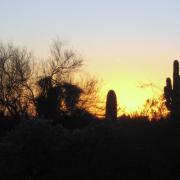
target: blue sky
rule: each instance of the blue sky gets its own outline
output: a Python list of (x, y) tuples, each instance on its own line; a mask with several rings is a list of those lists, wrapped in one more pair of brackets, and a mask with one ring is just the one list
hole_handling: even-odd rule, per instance
[(11, 38), (15, 40), (19, 37), (26, 39), (39, 36), (39, 38), (46, 36), (46, 38), (51, 38), (54, 36), (58, 35), (68, 39), (90, 39), (94, 38), (103, 39), (108, 39), (120, 37), (144, 38), (148, 38), (148, 35), (154, 38), (158, 36), (161, 38), (170, 34), (177, 35), (180, 28), (180, 21), (178, 21), (180, 14), (179, 8), (180, 4), (179, 0), (153, 0), (149, 1), (141, 0), (123, 0), (125, 1), (117, 0), (93, 0), (89, 1), (81, 0), (29, 0), (0, 0), (1, 5), (0, 12), (0, 16), (1, 38), (6, 37)]
[[(89, 72), (101, 78), (106, 82), (105, 91), (111, 88), (116, 90), (123, 105), (131, 106), (125, 102), (132, 101), (137, 102), (134, 106), (138, 106), (140, 103), (137, 98), (144, 100), (149, 97), (151, 93), (142, 91), (137, 89), (137, 82), (153, 82), (158, 84), (162, 89), (164, 84), (166, 76), (171, 76), (172, 72), (172, 61), (180, 57), (180, 1), (176, 0), (98, 0), (0, 0), (0, 40), (14, 42), (15, 44), (27, 46), (31, 50), (38, 55), (47, 55), (48, 49), (52, 39), (58, 37), (67, 42), (83, 56)], [(137, 93), (140, 93), (142, 97), (137, 96)]]

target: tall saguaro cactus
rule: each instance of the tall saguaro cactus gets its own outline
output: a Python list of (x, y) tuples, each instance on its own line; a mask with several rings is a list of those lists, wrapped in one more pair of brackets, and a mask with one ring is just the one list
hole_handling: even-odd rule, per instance
[(176, 59), (174, 62), (173, 79), (173, 84), (172, 86), (171, 79), (169, 78), (166, 79), (166, 86), (164, 88), (164, 95), (166, 102), (166, 106), (169, 111), (170, 109), (171, 115), (171, 116), (174, 120), (178, 120), (176, 119), (180, 118), (180, 82), (179, 67), (179, 63)]
[(114, 90), (110, 90), (107, 95), (106, 106), (106, 119), (111, 120), (116, 120), (117, 118), (117, 100), (116, 95)]

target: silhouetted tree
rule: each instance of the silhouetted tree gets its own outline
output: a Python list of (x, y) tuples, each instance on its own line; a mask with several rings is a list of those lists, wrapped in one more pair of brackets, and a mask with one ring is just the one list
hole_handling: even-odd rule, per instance
[(74, 85), (69, 83), (65, 83), (63, 84), (64, 96), (63, 94), (64, 98), (64, 102), (66, 106), (68, 112), (69, 111), (70, 113), (74, 113), (72, 112), (74, 111), (78, 108), (77, 105), (80, 99), (80, 96), (83, 92), (83, 90), (79, 87), (76, 85)]
[(79, 58), (77, 56), (72, 50), (65, 48), (63, 44), (58, 40), (54, 40), (52, 45), (51, 48), (51, 54), (50, 58), (46, 60), (46, 64), (44, 64), (43, 70), (43, 74), (38, 82), (39, 91), (38, 95), (36, 99), (36, 107), (37, 111), (40, 116), (44, 116), (47, 118), (51, 118), (58, 117), (63, 111), (63, 107), (65, 104), (65, 107), (68, 112), (72, 111), (75, 107), (75, 106), (79, 99), (82, 90), (77, 86), (67, 82), (72, 73), (79, 69), (82, 65), (82, 60)]
[[(138, 116), (143, 116), (149, 119), (150, 120), (159, 120), (164, 118), (167, 117), (168, 111), (167, 113), (167, 108), (166, 108), (163, 95), (158, 96), (160, 97), (147, 99), (142, 108), (141, 111), (140, 111), (135, 114)], [(133, 115), (135, 115), (134, 113)]]
[(47, 77), (40, 79), (38, 82), (39, 89), (40, 93), (39, 94), (36, 98), (36, 109), (39, 115), (39, 116), (47, 118), (52, 118), (56, 117), (59, 111), (60, 104), (60, 100), (62, 97), (62, 89), (60, 85), (53, 86), (53, 83), (51, 77)]
[(146, 89), (148, 89), (152, 91), (153, 95), (152, 97), (147, 99), (141, 109), (138, 110), (138, 111), (131, 114), (132, 117), (145, 117), (150, 120), (159, 120), (164, 118), (167, 117), (168, 113), (165, 103), (165, 101), (163, 93), (163, 89), (156, 84), (153, 83), (153, 82), (150, 82), (146, 83), (141, 83), (137, 86), (142, 89), (143, 89), (143, 92)]
[(84, 78), (78, 83), (79, 88), (80, 86), (82, 90), (83, 88), (83, 92), (80, 97), (80, 102), (79, 100), (78, 106), (79, 108), (89, 112), (94, 115), (99, 117), (103, 117), (104, 115), (104, 101), (100, 100), (102, 99), (100, 91), (102, 86), (102, 82), (100, 82), (97, 78), (88, 76)]
[[(39, 87), (40, 89), (40, 93), (38, 97), (36, 99), (36, 108), (39, 115), (40, 116), (42, 117), (43, 116), (46, 118), (57, 118), (63, 110), (69, 114), (72, 114), (77, 108), (77, 103), (79, 102), (79, 98), (82, 92), (83, 92), (82, 89), (75, 85), (68, 83), (64, 83), (60, 84), (53, 83), (51, 77), (45, 77), (47, 78), (40, 79), (38, 82)], [(64, 105), (66, 107), (61, 107)]]
[(50, 49), (50, 57), (46, 59), (43, 69), (44, 75), (45, 77), (50, 76), (53, 81), (59, 83), (64, 82), (62, 81), (67, 81), (71, 74), (76, 71), (80, 69), (82, 66), (83, 60), (79, 57), (77, 55), (74, 51), (69, 48), (66, 48), (66, 47), (59, 39), (55, 39), (57, 40), (54, 40)]
[(30, 79), (32, 74), (31, 67), (32, 55), (26, 49), (22, 49), (14, 46), (12, 44), (4, 45), (2, 42), (0, 45), (0, 103), (1, 111), (3, 110), (4, 114), (9, 115), (15, 118), (19, 118), (24, 116), (27, 115), (29, 106), (32, 102), (34, 98), (33, 92), (30, 86)]

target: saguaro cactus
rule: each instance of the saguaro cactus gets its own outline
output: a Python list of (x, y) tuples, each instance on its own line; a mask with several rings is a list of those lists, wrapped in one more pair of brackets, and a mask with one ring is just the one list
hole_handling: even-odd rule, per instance
[(110, 90), (107, 95), (106, 106), (106, 119), (111, 120), (116, 120), (117, 118), (117, 100), (115, 92), (112, 90)]
[(164, 95), (166, 102), (166, 106), (169, 111), (170, 109), (171, 115), (171, 117), (176, 120), (179, 118), (180, 118), (180, 84), (179, 67), (179, 63), (176, 59), (174, 62), (173, 80), (173, 85), (172, 87), (171, 79), (169, 78), (166, 79), (166, 86), (164, 88)]

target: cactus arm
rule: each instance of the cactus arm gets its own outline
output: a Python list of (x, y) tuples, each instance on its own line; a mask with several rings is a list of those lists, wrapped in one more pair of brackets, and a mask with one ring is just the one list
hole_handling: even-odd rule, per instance
[(171, 79), (169, 78), (166, 79), (166, 86), (164, 88), (164, 97), (166, 102), (165, 103), (168, 110), (170, 110), (172, 119), (179, 119), (180, 117), (180, 84), (179, 67), (179, 62), (176, 60), (175, 59), (173, 66), (173, 85), (172, 87)]

